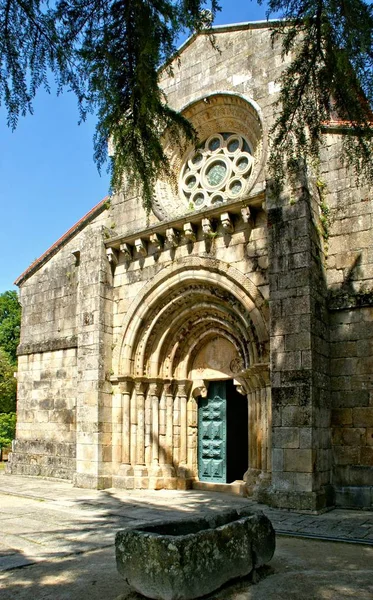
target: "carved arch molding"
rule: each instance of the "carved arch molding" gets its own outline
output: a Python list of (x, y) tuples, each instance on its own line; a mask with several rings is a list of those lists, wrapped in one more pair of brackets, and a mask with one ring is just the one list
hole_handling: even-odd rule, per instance
[(146, 284), (129, 309), (122, 327), (122, 342), (114, 356), (115, 375), (123, 400), (122, 425), (122, 461), (126, 469), (125, 478), (132, 477), (139, 480), (133, 484), (140, 487), (163, 487), (171, 485), (170, 481), (192, 480), (197, 477), (197, 397), (211, 379), (234, 379), (242, 393), (250, 395), (268, 386), (267, 352), (268, 340), (266, 305), (261, 294), (249, 279), (233, 268), (214, 259), (190, 257), (176, 262), (163, 270), (150, 282)]
[(239, 364), (243, 372), (254, 364), (266, 362), (266, 347), (268, 335), (267, 308), (263, 296), (251, 280), (236, 269), (215, 259), (193, 257), (174, 262), (145, 285), (130, 307), (122, 325), (122, 339), (112, 358), (115, 374), (135, 377), (188, 379), (193, 361), (199, 350), (213, 338), (220, 337), (230, 342), (236, 350), (237, 355), (234, 369), (228, 375), (237, 374)]

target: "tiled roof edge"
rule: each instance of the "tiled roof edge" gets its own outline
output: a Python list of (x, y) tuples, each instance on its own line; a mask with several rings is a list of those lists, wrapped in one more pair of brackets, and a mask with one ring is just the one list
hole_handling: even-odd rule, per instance
[(70, 240), (92, 220), (104, 210), (106, 209), (106, 203), (109, 201), (110, 197), (106, 196), (76, 223), (63, 235), (45, 252), (37, 259), (15, 280), (14, 284), (19, 286), (32, 275), (53, 256), (60, 250), (60, 248)]

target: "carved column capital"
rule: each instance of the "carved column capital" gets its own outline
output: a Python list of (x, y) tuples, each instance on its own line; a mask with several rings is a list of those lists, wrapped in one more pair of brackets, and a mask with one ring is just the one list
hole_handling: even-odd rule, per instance
[(119, 382), (119, 389), (122, 394), (130, 394), (133, 388), (134, 383), (132, 379), (126, 379)]
[(187, 380), (183, 380), (185, 381), (178, 381), (176, 382), (177, 388), (177, 396), (182, 397), (187, 397), (190, 385), (190, 382)]
[(150, 381), (149, 384), (149, 392), (151, 396), (160, 397), (162, 390), (162, 381), (156, 380), (158, 381)]
[(135, 379), (134, 382), (135, 390), (137, 394), (144, 394), (146, 390), (147, 384), (145, 380), (139, 379)]

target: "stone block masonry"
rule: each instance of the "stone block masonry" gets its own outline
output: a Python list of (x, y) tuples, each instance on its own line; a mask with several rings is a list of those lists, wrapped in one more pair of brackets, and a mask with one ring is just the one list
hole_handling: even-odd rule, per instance
[(188, 489), (193, 486), (243, 492), (274, 506), (317, 512), (333, 505), (372, 508), (373, 493), (373, 305), (372, 196), (368, 187), (357, 188), (352, 175), (340, 165), (342, 131), (324, 128), (325, 144), (316, 173), (299, 165), (298, 180), (287, 182), (282, 194), (274, 196), (272, 182), (268, 180), (268, 133), (275, 119), (276, 83), (285, 65), (278, 42), (273, 43), (266, 23), (229, 26), (215, 30), (218, 53), (203, 32), (186, 42), (171, 68), (160, 71), (160, 81), (170, 106), (192, 121), (201, 144), (178, 149), (165, 133), (164, 143), (173, 176), (155, 182), (153, 214), (147, 215), (135, 190), (124, 180), (121, 192), (97, 205), (18, 279), (23, 310), (18, 375), (18, 432), (9, 464), (9, 472), (69, 479), (80, 487), (103, 487)]

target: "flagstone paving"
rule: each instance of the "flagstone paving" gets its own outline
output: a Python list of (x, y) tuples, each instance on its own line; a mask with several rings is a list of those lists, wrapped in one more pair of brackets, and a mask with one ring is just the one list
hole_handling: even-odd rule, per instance
[[(0, 595), (4, 600), (23, 599), (21, 592), (31, 586), (33, 600), (48, 599), (49, 581), (61, 579), (60, 595), (50, 596), (57, 600), (68, 598), (81, 599), (87, 591), (81, 578), (87, 572), (96, 595), (88, 595), (89, 600), (97, 598), (115, 599), (124, 585), (116, 571), (113, 547), (116, 531), (129, 522), (154, 520), (167, 516), (172, 518), (199, 515), (248, 504), (255, 510), (262, 510), (270, 518), (277, 533), (280, 554), (275, 557), (275, 564), (287, 550), (289, 543), (295, 555), (295, 562), (302, 549), (319, 547), (322, 553), (330, 547), (335, 554), (337, 547), (351, 553), (348, 563), (353, 570), (355, 557), (367, 557), (366, 572), (362, 569), (355, 587), (359, 584), (359, 593), (353, 593), (357, 598), (373, 598), (373, 588), (369, 587), (369, 581), (373, 583), (373, 547), (373, 513), (369, 511), (353, 511), (338, 509), (319, 515), (299, 513), (274, 509), (253, 502), (246, 498), (213, 492), (191, 491), (124, 491), (111, 489), (99, 491), (74, 488), (70, 483), (6, 475), (0, 474), (0, 569), (3, 573), (0, 585), (9, 590), (9, 596)], [(256, 588), (255, 596), (251, 596), (236, 587), (234, 600), (246, 598), (260, 598), (258, 588), (267, 589), (268, 584), (263, 581)], [(100, 596), (104, 580), (110, 587), (111, 595)], [(332, 569), (337, 573), (337, 564), (321, 576), (330, 580)], [(42, 583), (35, 584), (40, 569), (44, 572)], [(340, 590), (340, 596), (323, 595), (319, 598), (345, 598)], [(326, 542), (348, 542), (352, 549), (346, 550), (347, 545)], [(344, 584), (349, 594), (352, 588), (348, 582)], [(336, 583), (345, 581), (340, 573)], [(100, 573), (100, 564), (105, 565), (104, 573)], [(289, 565), (281, 575), (283, 581)], [(76, 590), (71, 597), (73, 581)], [(309, 582), (308, 589), (315, 589)], [(360, 588), (364, 584), (364, 595)]]

